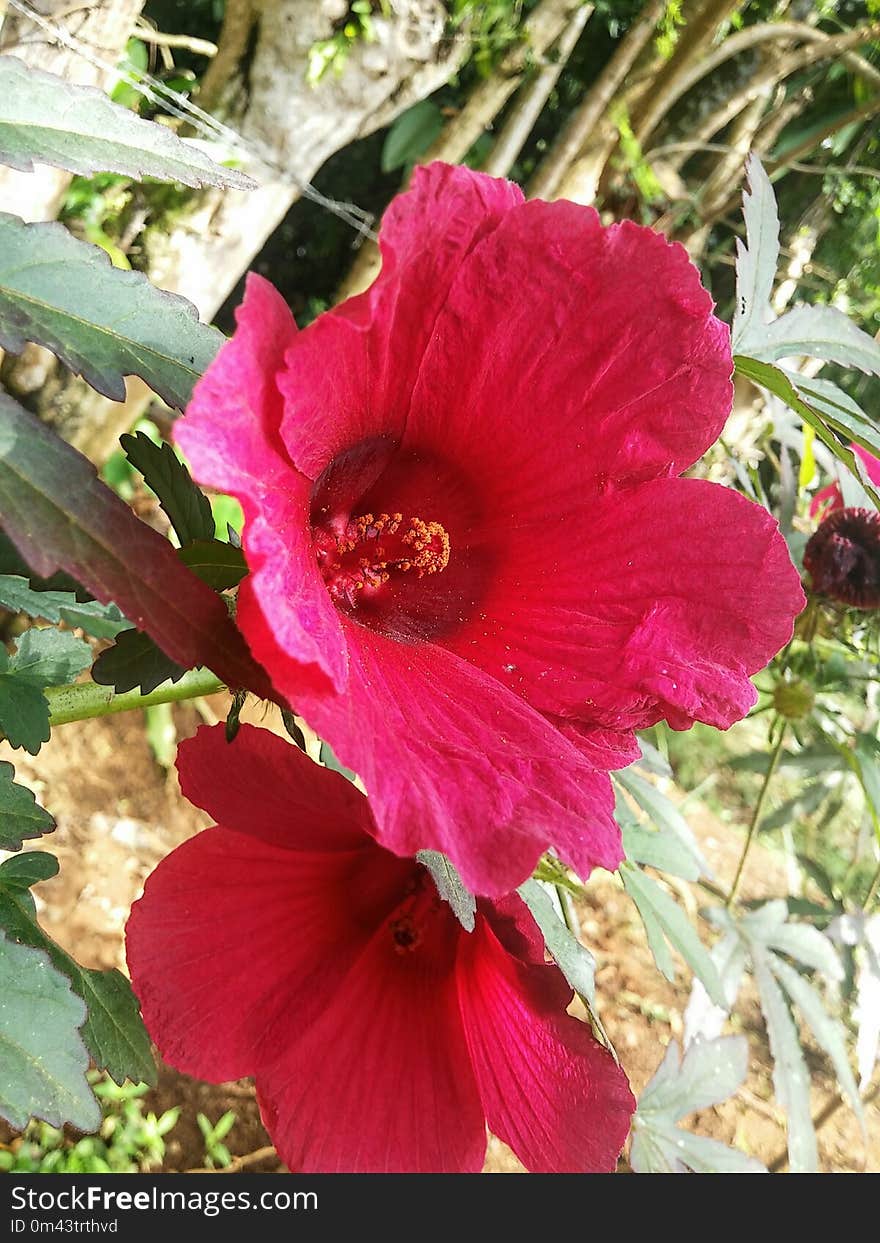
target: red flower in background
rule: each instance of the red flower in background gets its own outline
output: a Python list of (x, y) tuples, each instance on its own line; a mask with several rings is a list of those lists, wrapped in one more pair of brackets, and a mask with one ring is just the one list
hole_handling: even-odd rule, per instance
[(619, 864), (622, 850), (605, 769), (626, 764), (639, 755), (633, 731), (664, 719), (680, 730), (699, 720), (726, 728), (756, 700), (749, 678), (786, 642), (804, 599), (784, 542), (767, 512), (720, 485), (677, 478), (718, 437), (732, 403), (730, 339), (683, 248), (629, 221), (604, 229), (594, 211), (568, 203), (525, 202), (513, 184), (440, 164), (416, 171), (412, 189), (393, 202), (382, 225), (383, 268), (373, 287), (298, 333), (285, 303), (265, 281), (251, 276), (235, 334), (203, 377), (176, 435), (200, 480), (238, 496), (246, 516), (244, 544), (251, 572), (240, 589), (238, 624), (281, 692), (367, 785), (381, 841), (402, 856), (430, 846), (451, 856), (469, 887), (486, 894), (506, 893), (529, 874), (549, 844), (581, 874)]
[(179, 769), (184, 793), (222, 822), (178, 847), (153, 873), (126, 926), (128, 964), (149, 1032), (167, 1061), (182, 1071), (216, 1082), (254, 1075), (265, 1126), (288, 1167), (309, 1172), (471, 1172), (482, 1168), (487, 1125), (535, 1172), (612, 1171), (636, 1106), (622, 1071), (585, 1025), (564, 1012), (572, 993), (557, 968), (544, 964), (541, 935), (520, 898), (478, 903), (473, 933), (466, 933), (419, 863), (398, 858), (375, 844), (368, 801), (340, 775), (319, 767), (270, 732), (244, 726), (230, 748), (222, 726), (203, 730), (179, 749)]
[[(812, 499), (809, 510), (810, 516), (815, 517), (820, 514), (825, 516), (834, 511), (844, 507), (844, 501), (839, 483), (834, 482), (819, 490)], [(861, 460), (869, 479), (876, 485), (880, 486), (880, 460), (858, 444), (851, 443), (850, 448)]]
[(804, 566), (810, 574), (814, 591), (861, 610), (880, 608), (880, 512), (863, 508), (835, 508), (823, 521), (808, 541), (804, 553)]

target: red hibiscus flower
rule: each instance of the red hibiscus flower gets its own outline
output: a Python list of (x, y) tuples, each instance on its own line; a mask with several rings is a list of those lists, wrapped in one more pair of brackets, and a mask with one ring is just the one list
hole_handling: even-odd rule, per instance
[(127, 924), (127, 961), (148, 1029), (166, 1060), (183, 1071), (215, 1082), (254, 1075), (264, 1122), (282, 1159), (291, 1169), (312, 1172), (472, 1172), (482, 1168), (487, 1125), (535, 1172), (613, 1171), (635, 1106), (624, 1074), (584, 1024), (564, 1012), (572, 994), (557, 968), (544, 964), (541, 936), (520, 898), (478, 902), (473, 932), (466, 933), (420, 863), (398, 858), (376, 844), (368, 801), (350, 784), (267, 731), (244, 726), (230, 747), (221, 728), (203, 729), (180, 749), (179, 771), (186, 796), (222, 821), (175, 850), (153, 873)]
[(864, 610), (880, 608), (880, 512), (863, 508), (834, 508), (809, 539), (804, 552), (804, 566), (810, 574), (814, 591), (847, 605)]
[(613, 869), (622, 857), (606, 770), (638, 757), (633, 731), (664, 719), (680, 730), (699, 720), (726, 728), (756, 700), (749, 678), (788, 640), (804, 597), (774, 519), (740, 495), (708, 482), (676, 478), (718, 437), (732, 403), (730, 339), (683, 248), (629, 221), (603, 228), (595, 211), (568, 203), (524, 202), (517, 186), (440, 163), (416, 172), (412, 190), (395, 200), (382, 223), (383, 269), (372, 287), (298, 333), (286, 305), (266, 282), (251, 276), (235, 334), (203, 377), (176, 435), (200, 480), (238, 496), (246, 516), (244, 543), (251, 572), (240, 590), (238, 622), (278, 688), (367, 785), (381, 842), (403, 856), (431, 847), (450, 855), (471, 889), (496, 896), (521, 883), (549, 844), (584, 877), (596, 864)]
[[(815, 518), (818, 514), (825, 516), (834, 511), (844, 507), (844, 501), (839, 483), (834, 482), (819, 490), (812, 499), (809, 510), (810, 516)], [(861, 460), (869, 479), (876, 485), (880, 486), (880, 460), (874, 456), (860, 445), (851, 442), (850, 448)]]

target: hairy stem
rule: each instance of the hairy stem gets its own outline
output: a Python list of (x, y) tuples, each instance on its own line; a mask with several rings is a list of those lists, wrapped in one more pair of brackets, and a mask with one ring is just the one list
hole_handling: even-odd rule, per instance
[(208, 670), (200, 668), (186, 672), (175, 684), (168, 682), (146, 694), (136, 690), (118, 693), (111, 687), (89, 682), (46, 689), (45, 694), (50, 706), (50, 726), (54, 726), (160, 704), (172, 703), (212, 694), (225, 689), (225, 684)]
[(787, 723), (776, 716), (773, 726), (780, 725), (779, 735), (770, 758), (761, 789), (755, 804), (749, 825), (747, 836), (737, 869), (725, 906), (729, 910), (736, 899), (747, 858), (759, 824), (771, 780), (779, 763), (786, 734)]

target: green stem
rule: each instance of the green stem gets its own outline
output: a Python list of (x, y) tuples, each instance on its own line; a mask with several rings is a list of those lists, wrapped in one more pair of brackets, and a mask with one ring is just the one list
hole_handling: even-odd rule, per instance
[(138, 690), (117, 693), (111, 687), (89, 682), (46, 689), (45, 694), (50, 706), (50, 726), (54, 726), (146, 707), (201, 697), (225, 689), (225, 684), (208, 670), (199, 668), (187, 672), (175, 683), (166, 683), (146, 695)]
[[(747, 858), (759, 824), (770, 783), (780, 760), (788, 722), (782, 721), (778, 738), (773, 750), (763, 783), (754, 807), (749, 826), (746, 840), (731, 888), (725, 904), (729, 910), (736, 898)], [(777, 716), (774, 726), (780, 721)]]
[(878, 867), (871, 882), (867, 896), (863, 905), (863, 910), (867, 913), (880, 889), (880, 867)]

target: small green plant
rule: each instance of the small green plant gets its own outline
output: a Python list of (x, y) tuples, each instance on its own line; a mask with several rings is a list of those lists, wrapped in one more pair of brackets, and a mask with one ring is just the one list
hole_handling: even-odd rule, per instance
[(178, 1122), (180, 1109), (175, 1107), (158, 1116), (152, 1112), (145, 1113), (142, 1098), (149, 1090), (148, 1085), (127, 1082), (120, 1087), (110, 1079), (90, 1071), (89, 1080), (101, 1104), (102, 1120), (98, 1133), (77, 1139), (43, 1122), (32, 1121), (18, 1140), (0, 1150), (0, 1173), (138, 1173), (161, 1166), (165, 1155), (165, 1138)]
[(231, 1164), (232, 1159), (228, 1149), (222, 1141), (229, 1134), (237, 1119), (235, 1112), (230, 1109), (220, 1117), (216, 1124), (212, 1124), (205, 1114), (197, 1113), (197, 1122), (204, 1138), (205, 1148), (205, 1164), (211, 1168), (225, 1168)]

